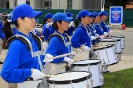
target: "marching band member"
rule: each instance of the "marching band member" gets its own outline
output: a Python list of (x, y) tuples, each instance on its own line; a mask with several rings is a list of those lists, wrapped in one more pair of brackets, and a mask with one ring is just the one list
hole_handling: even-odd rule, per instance
[(102, 39), (106, 37), (107, 35), (108, 37), (108, 33), (103, 31), (103, 30), (100, 24), (99, 25), (100, 19), (100, 14), (97, 12), (93, 12), (94, 20), (94, 21), (93, 25), (96, 30), (96, 32), (100, 37)]
[[(94, 21), (93, 25), (96, 30), (96, 32), (100, 37), (100, 39), (103, 39), (107, 37), (108, 35), (108, 33), (103, 31), (103, 29), (100, 24), (100, 14), (98, 12), (93, 12), (94, 20)], [(103, 70), (102, 69), (103, 73), (108, 73), (109, 71), (108, 70), (108, 66), (105, 64), (104, 63)]]
[(101, 13), (100, 11), (100, 16), (101, 20), (100, 24), (104, 32), (106, 32), (109, 36), (110, 29), (107, 23), (106, 22), (106, 21), (108, 17), (108, 13), (106, 11), (102, 11)]
[[(91, 42), (89, 33), (87, 29), (87, 25), (89, 24), (89, 17), (93, 14), (89, 13), (87, 12), (89, 11), (83, 10), (78, 13), (77, 20), (76, 19), (75, 24), (77, 28), (75, 30), (74, 34), (73, 34), (71, 39), (72, 47), (76, 48), (76, 49), (80, 48), (84, 50), (81, 52), (85, 53), (83, 52), (88, 52), (88, 54), (87, 54), (80, 59), (80, 60), (84, 60), (89, 59), (89, 53), (91, 46)], [(80, 23), (78, 26), (77, 24), (79, 19)]]
[(44, 62), (48, 63), (52, 63), (52, 74), (56, 74), (61, 72), (65, 72), (65, 71), (63, 68), (61, 71), (61, 67), (65, 65), (64, 64), (63, 62), (68, 62), (69, 67), (73, 62), (73, 60), (68, 56), (60, 58), (54, 59), (55, 60), (51, 59), (49, 59), (54, 57), (56, 56), (64, 54), (69, 53), (71, 52), (69, 40), (67, 34), (63, 31), (67, 31), (69, 27), (69, 23), (72, 19), (73, 18), (69, 17), (64, 13), (56, 13), (53, 17), (53, 27), (55, 30), (56, 31), (52, 34), (56, 34), (58, 36), (53, 36), (49, 39), (48, 44), (49, 42), (47, 49), (46, 48), (46, 53), (45, 57)]
[(52, 23), (53, 25), (52, 20), (53, 15), (51, 13), (47, 13), (49, 14), (46, 14), (44, 20), (43, 19), (43, 24), (42, 33), (44, 37), (44, 40), (47, 41), (49, 36), (54, 33), (54, 29), (52, 27)]
[[(27, 45), (21, 41), (17, 39), (11, 42), (8, 48), (8, 52), (7, 52), (5, 60), (3, 64), (1, 72), (1, 76), (6, 82), (13, 83), (18, 83), (22, 84), (26, 82), (26, 79), (32, 77), (34, 81), (35, 80), (43, 79), (44, 77), (44, 73), (40, 71), (40, 67), (39, 65), (38, 58), (36, 57), (32, 57), (30, 50), (27, 49)], [(16, 6), (13, 10), (12, 19), (12, 23), (14, 23), (17, 31), (16, 30), (16, 35), (20, 35), (28, 39), (30, 42), (32, 46), (32, 48), (34, 52), (39, 50), (38, 46), (36, 42), (29, 34), (29, 32), (33, 30), (35, 27), (35, 17), (43, 15), (42, 14), (42, 12), (36, 11), (33, 10), (32, 7), (27, 4), (23, 4)], [(3, 27), (3, 30), (5, 34), (5, 37), (4, 42), (6, 42), (9, 38), (13, 36), (11, 26), (10, 28), (10, 23), (7, 21), (6, 21)], [(30, 83), (29, 85), (24, 85), (28, 88), (29, 88)], [(40, 84), (40, 81), (35, 81), (36, 83), (39, 82)], [(34, 83), (31, 84), (34, 85)], [(38, 86), (37, 84), (36, 86)], [(43, 60), (43, 57), (42, 58)]]
[(88, 23), (87, 28), (90, 34), (92, 45), (95, 45), (96, 41), (97, 43), (97, 38), (99, 38), (99, 37), (96, 33), (96, 31), (92, 24), (93, 22), (93, 17), (94, 19), (93, 14), (93, 13), (88, 12), (92, 15), (89, 16), (89, 25)]

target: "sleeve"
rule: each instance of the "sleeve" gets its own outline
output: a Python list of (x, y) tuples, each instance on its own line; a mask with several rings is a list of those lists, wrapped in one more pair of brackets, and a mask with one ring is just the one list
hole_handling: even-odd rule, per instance
[(36, 35), (40, 37), (40, 36), (39, 32), (35, 29)]
[(3, 64), (2, 70), (1, 73), (1, 77), (6, 81), (10, 83), (16, 83), (23, 82), (25, 79), (30, 77), (32, 73), (31, 74), (31, 69), (23, 68), (20, 69), (19, 67), (21, 62), (20, 61), (20, 53), (22, 53), (23, 47), (18, 44), (15, 44), (18, 42), (11, 42), (11, 43), (8, 50), (5, 60)]
[(47, 41), (49, 36), (54, 32), (54, 30), (51, 26), (48, 28), (46, 28), (46, 25), (44, 25), (42, 33), (44, 37), (45, 38), (43, 39)]
[(78, 30), (77, 28), (71, 39), (72, 47), (77, 48), (79, 48), (81, 46), (80, 41), (81, 36), (82, 32), (79, 27)]
[(69, 27), (67, 31), (64, 31), (70, 36), (72, 36), (73, 35), (74, 27)]
[(96, 33), (100, 35), (104, 35), (104, 33), (99, 27), (95, 25), (94, 28), (95, 26), (96, 32)]
[(103, 29), (103, 31), (108, 33), (108, 28), (105, 26), (106, 25), (101, 22), (100, 24)]
[[(55, 57), (56, 56), (57, 56), (56, 52), (58, 51), (58, 46), (60, 46), (60, 41), (59, 43), (60, 40), (58, 38), (54, 37), (52, 38), (51, 39), (48, 46), (46, 50), (46, 55), (48, 53)], [(52, 63), (60, 63), (64, 61), (64, 57), (62, 58), (58, 58), (53, 60)]]
[(46, 24), (43, 26), (42, 33), (44, 37), (44, 41), (45, 39), (47, 41), (49, 34), (49, 28), (46, 28)]

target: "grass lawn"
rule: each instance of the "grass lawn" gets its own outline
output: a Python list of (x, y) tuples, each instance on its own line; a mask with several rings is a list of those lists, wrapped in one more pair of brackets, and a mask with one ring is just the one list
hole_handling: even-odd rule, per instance
[(109, 73), (104, 74), (104, 86), (101, 88), (133, 88), (133, 68), (131, 68), (129, 69), (123, 70), (115, 72)]

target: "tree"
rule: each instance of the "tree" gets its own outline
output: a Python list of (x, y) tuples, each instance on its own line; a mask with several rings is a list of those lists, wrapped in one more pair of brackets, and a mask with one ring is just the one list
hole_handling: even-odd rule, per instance
[(127, 4), (127, 0), (105, 0), (105, 8), (107, 9), (111, 6), (123, 6), (124, 9), (126, 4)]

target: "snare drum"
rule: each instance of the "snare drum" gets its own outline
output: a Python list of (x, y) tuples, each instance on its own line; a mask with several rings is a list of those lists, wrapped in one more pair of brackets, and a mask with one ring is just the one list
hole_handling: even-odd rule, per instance
[(103, 77), (101, 73), (102, 70), (101, 61), (97, 59), (88, 59), (90, 60), (86, 60), (73, 63), (73, 67), (72, 70), (75, 71), (86, 71), (92, 73), (93, 87), (99, 87), (103, 85), (103, 80), (104, 82)]
[(121, 44), (121, 39), (108, 38), (106, 39), (104, 39), (100, 40), (100, 45), (104, 46), (105, 45), (110, 44), (114, 44), (116, 48), (117, 54), (121, 54), (122, 53)]
[(48, 85), (49, 83), (49, 88), (82, 88), (80, 87), (85, 88), (93, 88), (92, 85), (93, 81), (92, 83), (91, 74), (92, 73), (84, 72), (69, 72), (67, 73), (62, 73), (57, 75), (57, 78), (55, 75), (54, 77), (50, 77), (47, 81)]
[(119, 60), (118, 59), (117, 53), (116, 53), (114, 44), (107, 44), (109, 45), (105, 45), (107, 46), (106, 50), (109, 62), (109, 65), (112, 65), (118, 63)]
[(110, 36), (113, 37), (115, 39), (121, 39), (121, 48), (124, 49), (125, 47), (125, 36), (121, 35), (119, 36)]
[(94, 55), (96, 55), (96, 58), (94, 59), (99, 59), (103, 62), (100, 64), (105, 65), (103, 64), (110, 65), (109, 61), (106, 50), (108, 47), (107, 46), (104, 46), (100, 47), (94, 47), (96, 48), (92, 51), (94, 51)]

